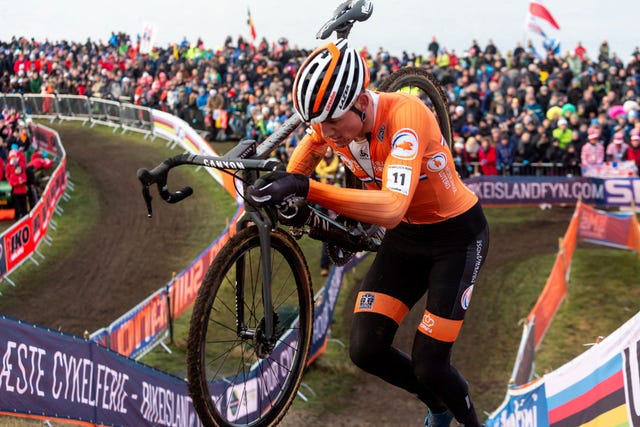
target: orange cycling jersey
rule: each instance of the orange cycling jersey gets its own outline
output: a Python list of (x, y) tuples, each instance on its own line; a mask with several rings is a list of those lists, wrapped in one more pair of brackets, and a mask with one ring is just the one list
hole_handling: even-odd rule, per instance
[(357, 220), (392, 228), (402, 221), (414, 224), (426, 224), (437, 223), (464, 213), (477, 203), (477, 196), (467, 188), (457, 174), (451, 153), (439, 129), (435, 116), (417, 97), (404, 93), (380, 93), (368, 91), (372, 97), (375, 116), (373, 129), (366, 140), (354, 141), (342, 148), (336, 147), (333, 142), (323, 139), (319, 125), (312, 125), (310, 132), (301, 140), (289, 162), (288, 171), (310, 175), (325, 151), (327, 145), (331, 145), (344, 164), (363, 182), (370, 191), (342, 188), (312, 180), (307, 199), (313, 202)]

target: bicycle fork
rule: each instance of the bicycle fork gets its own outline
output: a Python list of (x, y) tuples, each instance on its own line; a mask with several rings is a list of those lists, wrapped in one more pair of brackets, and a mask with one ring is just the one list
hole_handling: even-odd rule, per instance
[(272, 300), (272, 274), (271, 251), (271, 224), (263, 219), (255, 210), (246, 205), (246, 211), (251, 221), (255, 224), (259, 232), (260, 248), (260, 266), (262, 278), (262, 284), (263, 320), (255, 331), (247, 327), (245, 322), (244, 297), (244, 285), (245, 281), (244, 258), (238, 260), (236, 268), (236, 293), (235, 298), (237, 317), (237, 335), (244, 339), (251, 339), (254, 343), (257, 355), (262, 358), (267, 357), (273, 349), (275, 342), (274, 310)]

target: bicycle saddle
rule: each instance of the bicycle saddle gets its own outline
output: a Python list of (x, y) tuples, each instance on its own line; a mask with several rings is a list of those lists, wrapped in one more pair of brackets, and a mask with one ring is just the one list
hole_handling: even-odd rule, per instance
[(329, 37), (334, 30), (335, 30), (339, 38), (346, 38), (352, 25), (356, 21), (365, 21), (371, 16), (373, 9), (373, 3), (369, 0), (347, 0), (339, 5), (335, 10), (332, 18), (323, 25), (316, 35), (316, 39), (325, 39)]

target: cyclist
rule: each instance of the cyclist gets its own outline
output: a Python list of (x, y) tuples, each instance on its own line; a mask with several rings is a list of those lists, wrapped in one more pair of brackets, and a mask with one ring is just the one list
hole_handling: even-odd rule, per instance
[[(354, 312), (350, 341), (350, 358), (361, 368), (415, 395), (429, 407), (426, 426), (448, 426), (453, 416), (465, 426), (480, 426), (469, 393), (467, 382), (450, 364), (451, 350), (462, 325), (477, 276), (488, 250), (488, 226), (478, 199), (463, 183), (455, 171), (455, 164), (433, 114), (417, 97), (401, 93), (378, 93), (367, 89), (369, 78), (368, 68), (359, 53), (342, 39), (314, 50), (298, 70), (293, 89), (294, 107), (310, 128), (293, 153), (286, 172), (271, 172), (247, 190), (248, 201), (261, 205), (285, 203), (293, 197), (301, 197), (359, 221), (381, 225), (387, 228), (385, 238), (359, 290)], [(308, 179), (328, 146), (332, 147), (345, 164), (366, 186), (368, 190), (350, 189), (324, 184)], [(393, 338), (402, 319), (427, 291), (426, 307), (415, 336), (411, 355), (406, 355), (392, 346)]]

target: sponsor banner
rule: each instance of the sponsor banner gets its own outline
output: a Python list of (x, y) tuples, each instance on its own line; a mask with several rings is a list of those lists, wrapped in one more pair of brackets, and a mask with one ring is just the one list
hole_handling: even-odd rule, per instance
[(502, 405), (490, 415), (486, 423), (486, 427), (510, 427), (514, 426), (541, 427), (549, 425), (547, 411), (545, 392), (545, 384), (544, 380), (537, 380), (529, 384), (518, 388), (512, 388), (508, 389), (507, 395)]
[(289, 333), (280, 340), (270, 357), (261, 360), (255, 363), (245, 377), (226, 378), (211, 384), (210, 389), (212, 397), (218, 408), (226, 408), (225, 418), (231, 423), (238, 422), (238, 424), (250, 424), (256, 421), (264, 410), (268, 409), (272, 401), (282, 392), (282, 385), (286, 380), (286, 375), (290, 371), (282, 368), (290, 366), (295, 356), (294, 350), (297, 346), (297, 329), (291, 329)]
[(0, 369), (0, 412), (80, 421), (100, 425), (122, 426), (143, 425), (199, 426), (200, 422), (195, 412), (184, 381), (128, 359), (84, 339), (46, 330), (32, 325), (0, 317), (0, 351), (2, 358)]
[(217, 155), (215, 152), (203, 138), (184, 121), (170, 114), (157, 110), (152, 110), (154, 126), (154, 131), (162, 136), (172, 140), (177, 140), (188, 151), (195, 154)]
[(640, 178), (612, 178), (608, 179), (594, 179), (592, 180), (602, 186), (604, 191), (604, 199), (596, 205), (607, 206), (640, 206)]
[(163, 114), (157, 110), (152, 110), (153, 128), (153, 132), (168, 139), (172, 139), (176, 137), (176, 133), (173, 122), (173, 116), (167, 114)]
[(581, 177), (547, 177), (481, 176), (464, 180), (465, 184), (477, 195), (485, 206), (542, 204), (575, 204), (579, 199), (588, 204), (603, 206), (623, 206), (640, 205), (640, 178), (612, 178), (608, 179)]
[(66, 188), (67, 181), (66, 162), (66, 156), (61, 162), (59, 166), (52, 174), (47, 185), (47, 188), (50, 188), (51, 196), (48, 200), (50, 209), (53, 210), (64, 193)]
[(637, 166), (634, 161), (622, 161), (620, 162), (606, 162), (594, 165), (586, 165), (582, 166), (582, 176), (588, 177), (603, 178), (633, 177), (638, 176)]
[(168, 291), (171, 298), (171, 317), (176, 318), (186, 311), (191, 305), (195, 299), (209, 266), (217, 254), (230, 237), (228, 231), (220, 236), (197, 258), (169, 284)]
[(581, 204), (579, 212), (578, 240), (586, 240), (605, 245), (628, 249), (634, 249), (633, 240), (629, 238), (639, 232), (633, 219), (634, 213), (617, 213), (600, 211), (590, 206)]
[(168, 312), (167, 295), (164, 287), (154, 293), (133, 309), (116, 321), (110, 325), (107, 329), (109, 336), (110, 349), (117, 352), (122, 355), (133, 357), (139, 352), (152, 342), (162, 333), (168, 328)]
[(37, 145), (39, 149), (50, 153), (56, 156), (59, 154), (58, 141), (58, 137), (56, 132), (43, 126), (31, 123), (29, 127), (33, 143)]
[(34, 248), (37, 248), (39, 244), (44, 237), (46, 233), (48, 224), (46, 211), (44, 203), (40, 200), (28, 215), (31, 217), (33, 235), (32, 238)]
[(640, 425), (640, 312), (602, 341), (563, 366), (545, 376), (547, 401), (550, 426), (600, 425), (615, 426), (623, 425), (636, 426)]
[(307, 363), (310, 364), (325, 351), (330, 327), (333, 320), (333, 315), (345, 271), (344, 267), (335, 266), (331, 269), (324, 286), (315, 296), (313, 335)]
[(580, 197), (585, 203), (592, 203), (594, 199), (604, 199), (604, 190), (593, 183), (590, 179), (584, 178), (549, 177), (495, 177), (484, 176), (475, 177), (464, 180), (465, 184), (478, 196), (484, 205), (519, 205), (547, 203), (552, 204), (575, 204)]
[(29, 257), (35, 248), (33, 244), (32, 235), (32, 225), (31, 218), (27, 216), (21, 219), (20, 222), (13, 226), (3, 235), (6, 266), (6, 271), (10, 271), (12, 270), (28, 257)]
[(511, 426), (554, 427), (583, 425), (588, 426), (640, 426), (640, 312), (626, 323), (601, 342), (558, 369), (531, 383), (520, 388), (510, 388), (502, 405), (490, 415), (486, 423), (487, 427)]

